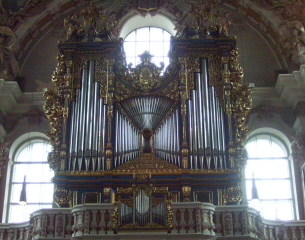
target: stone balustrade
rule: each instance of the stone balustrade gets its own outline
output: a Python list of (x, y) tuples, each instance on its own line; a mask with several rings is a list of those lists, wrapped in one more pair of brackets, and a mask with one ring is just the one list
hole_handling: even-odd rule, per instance
[(238, 205), (232, 206), (215, 206), (209, 203), (191, 202), (172, 203), (172, 229), (168, 234), (166, 229), (162, 232), (149, 232), (149, 230), (135, 231), (122, 231), (118, 230), (117, 235), (113, 228), (114, 224), (113, 219), (114, 209), (114, 205), (110, 203), (78, 205), (70, 209), (66, 208), (42, 209), (32, 213), (29, 222), (14, 224), (0, 224), (0, 240), (23, 240), (46, 239), (55, 239), (59, 240), (70, 239), (90, 239), (97, 238), (118, 239), (130, 239), (134, 236), (145, 235), (149, 234), (152, 237), (166, 239), (171, 238), (175, 236), (180, 237), (196, 239), (252, 239), (275, 240), (298, 240), (305, 239), (305, 221), (274, 221), (262, 219), (257, 211), (247, 206)]
[(215, 235), (214, 228), (215, 226), (213, 222), (213, 216), (215, 211), (215, 207), (213, 204), (197, 202), (181, 202), (177, 203), (172, 204), (173, 217), (173, 221), (172, 225), (173, 225), (171, 233), (174, 234), (194, 233), (198, 233), (202, 234), (207, 237), (209, 236), (214, 237)]

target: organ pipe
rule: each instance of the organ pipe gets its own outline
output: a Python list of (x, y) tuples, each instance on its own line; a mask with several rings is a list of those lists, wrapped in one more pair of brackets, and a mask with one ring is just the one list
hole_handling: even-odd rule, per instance
[(181, 158), (180, 154), (181, 148), (181, 139), (180, 124), (181, 118), (177, 108), (173, 113), (162, 125), (154, 134), (155, 150), (155, 156), (165, 160), (178, 166), (180, 166)]
[(215, 93), (215, 87), (210, 85), (207, 70), (207, 59), (201, 59), (201, 72), (195, 75), (195, 88), (191, 92), (191, 98), (187, 101), (188, 127), (188, 135), (189, 151), (190, 169), (223, 169), (226, 167), (225, 162), (225, 140), (223, 111), (220, 102)]
[(75, 93), (75, 99), (71, 102), (70, 113), (71, 111), (70, 122), (70, 134), (68, 154), (69, 158), (68, 165), (68, 171), (98, 171), (105, 170), (105, 160), (104, 151), (105, 153), (106, 120), (107, 105), (105, 105), (102, 98), (100, 98), (100, 82), (96, 81), (95, 76), (95, 61), (89, 61), (86, 68), (82, 69), (81, 89), (77, 89)]
[(128, 120), (120, 111), (119, 109), (116, 109), (115, 114), (115, 137), (114, 144), (115, 142), (114, 151), (114, 167), (117, 167), (133, 159), (138, 156), (139, 156), (140, 152), (140, 135), (139, 133)]

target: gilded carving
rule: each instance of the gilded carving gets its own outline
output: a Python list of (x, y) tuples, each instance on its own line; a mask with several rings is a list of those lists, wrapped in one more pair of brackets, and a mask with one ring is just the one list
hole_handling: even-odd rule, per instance
[(234, 186), (236, 187), (228, 187), (227, 190), (226, 188), (223, 196), (225, 198), (223, 199), (224, 205), (237, 205), (241, 200), (242, 196), (242, 192), (239, 186)]
[(167, 227), (168, 233), (171, 233), (172, 227), (173, 229), (173, 211), (171, 209), (171, 201), (167, 201), (166, 203), (167, 203)]
[(245, 166), (246, 162), (246, 154), (244, 144), (248, 133), (248, 129), (246, 126), (246, 121), (252, 105), (251, 94), (251, 89), (247, 86), (242, 84), (243, 75), (243, 71), (239, 64), (237, 59), (238, 55), (237, 49), (230, 52), (229, 62), (231, 75), (232, 93), (231, 92), (232, 101), (232, 112), (234, 131), (234, 151), (231, 147), (232, 154), (234, 154), (236, 166), (239, 171)]
[(190, 186), (183, 186), (182, 189), (183, 197), (183, 201), (186, 202), (190, 202), (191, 188)]
[(174, 172), (178, 172), (182, 170), (177, 166), (175, 165), (158, 158), (151, 154), (143, 154), (143, 155), (116, 168), (116, 169), (113, 171), (122, 173), (125, 172), (141, 174), (157, 173), (158, 171), (159, 173), (166, 172), (170, 172), (170, 170)]
[(118, 40), (120, 31), (118, 21), (116, 16), (114, 12), (109, 13), (101, 7), (97, 8), (91, 0), (88, 5), (89, 6), (84, 7), (69, 17), (65, 18), (64, 22), (64, 26), (67, 32), (66, 35), (66, 42), (80, 42), (85, 39), (90, 42), (94, 41), (98, 38), (103, 41), (114, 40)]
[(194, 39), (199, 38), (205, 38), (208, 36), (216, 38), (225, 38), (229, 36), (228, 27), (232, 24), (232, 20), (229, 12), (220, 10), (215, 2), (211, 0), (206, 2), (199, 1), (195, 1), (191, 3), (188, 11), (182, 14), (180, 12), (176, 13), (176, 19), (175, 24), (177, 32), (175, 38), (192, 38)]
[(114, 202), (114, 210), (111, 216), (112, 217), (113, 225), (112, 227), (113, 229), (114, 234), (117, 234), (118, 232), (119, 215), (119, 204), (120, 206), (119, 202), (115, 201), (117, 202)]
[(63, 188), (56, 188), (54, 192), (55, 203), (60, 207), (72, 207), (72, 192)]

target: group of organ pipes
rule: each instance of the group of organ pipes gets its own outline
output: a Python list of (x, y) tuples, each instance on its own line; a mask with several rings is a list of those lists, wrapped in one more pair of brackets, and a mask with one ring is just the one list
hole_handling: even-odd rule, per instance
[[(204, 39), (182, 39), (178, 41), (172, 40), (172, 49), (170, 70), (158, 77), (143, 73), (140, 77), (153, 76), (146, 79), (132, 79), (122, 59), (122, 42), (93, 42), (88, 45), (84, 43), (71, 44), (61, 43), (59, 47), (63, 57), (58, 64), (54, 90), (47, 91), (46, 113), (51, 123), (51, 130), (49, 134), (54, 148), (49, 159), (51, 167), (62, 174), (56, 174), (54, 180), (59, 206), (68, 206), (68, 194), (73, 194), (74, 204), (82, 203), (82, 193), (101, 193), (101, 201), (108, 201), (111, 195), (107, 189), (115, 194), (119, 187), (127, 189), (132, 183), (138, 186), (166, 187), (168, 192), (152, 209), (141, 205), (145, 201), (151, 205), (152, 195), (142, 190), (133, 198), (136, 202), (121, 205), (120, 226), (138, 221), (139, 226), (155, 223), (166, 225), (164, 216), (167, 212), (165, 202), (175, 191), (177, 201), (193, 201), (197, 191), (212, 195), (208, 197), (215, 205), (223, 200), (231, 187), (239, 195), (239, 175), (241, 163), (242, 143), (239, 138), (245, 130), (243, 120), (246, 115), (247, 99), (239, 101), (242, 96), (249, 96), (242, 85), (236, 58), (231, 52), (235, 50), (235, 40), (231, 39), (214, 41), (210, 40), (206, 53), (202, 54), (206, 46)], [(79, 59), (86, 63), (79, 71)], [(133, 81), (137, 82), (137, 88), (133, 88)], [(149, 63), (144, 70), (149, 73)], [(142, 91), (139, 84), (146, 84)], [(211, 44), (214, 48), (210, 57)], [(234, 106), (237, 102), (245, 105)], [(148, 81), (155, 81), (150, 86)], [(216, 184), (212, 178), (218, 179)], [(63, 83), (66, 79), (71, 82)]]

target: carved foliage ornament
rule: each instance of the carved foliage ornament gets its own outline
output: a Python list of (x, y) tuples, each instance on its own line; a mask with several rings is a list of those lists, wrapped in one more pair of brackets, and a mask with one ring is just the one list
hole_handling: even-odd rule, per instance
[(44, 94), (46, 101), (43, 107), (45, 114), (49, 120), (51, 129), (45, 134), (50, 138), (50, 142), (53, 147), (53, 151), (49, 155), (48, 160), (51, 168), (55, 171), (60, 170), (60, 154), (62, 131), (62, 124), (65, 113), (63, 96), (62, 91), (64, 88), (66, 83), (65, 79), (66, 69), (65, 57), (62, 55), (57, 55), (57, 66), (52, 76), (52, 80), (55, 85), (53, 89), (47, 89)]
[(243, 71), (239, 64), (237, 60), (238, 54), (237, 50), (233, 50), (230, 54), (229, 61), (231, 75), (232, 95), (232, 111), (234, 123), (233, 122), (235, 136), (234, 137), (234, 146), (235, 150), (234, 150), (236, 165), (237, 169), (241, 170), (245, 166), (246, 162), (246, 156), (244, 144), (248, 133), (248, 129), (246, 126), (246, 121), (252, 105), (251, 94), (251, 89), (246, 85), (242, 85), (243, 75)]

